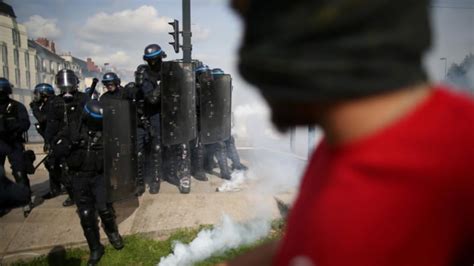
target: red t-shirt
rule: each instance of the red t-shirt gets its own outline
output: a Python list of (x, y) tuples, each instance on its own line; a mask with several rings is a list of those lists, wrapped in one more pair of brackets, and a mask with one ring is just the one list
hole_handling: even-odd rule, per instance
[(323, 140), (313, 155), (301, 185), (299, 195), (288, 218), (287, 229), (275, 261), (275, 265), (308, 266), (428, 266), (474, 265), (474, 101), (439, 87), (412, 112), (388, 127), (362, 140), (339, 147), (330, 146)]

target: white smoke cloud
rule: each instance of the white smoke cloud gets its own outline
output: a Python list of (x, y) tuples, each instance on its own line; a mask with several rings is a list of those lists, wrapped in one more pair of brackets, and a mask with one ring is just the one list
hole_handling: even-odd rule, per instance
[(178, 242), (174, 244), (173, 253), (168, 256), (161, 259), (158, 265), (161, 266), (185, 266), (192, 265), (196, 262), (206, 259), (213, 255), (218, 254), (230, 249), (255, 242), (257, 240), (267, 235), (271, 227), (269, 221), (259, 220), (244, 224), (234, 222), (230, 217), (224, 215), (220, 224), (216, 225), (213, 229), (202, 230), (194, 240), (190, 244), (185, 244)]
[(50, 39), (54, 39), (60, 36), (61, 32), (57, 25), (57, 19), (51, 19), (45, 18), (39, 15), (32, 15), (24, 24), (27, 28), (28, 36), (35, 39), (39, 37), (44, 37)]
[(87, 19), (84, 27), (80, 30), (79, 35), (82, 39), (90, 41), (105, 40), (105, 41), (116, 38), (125, 40), (128, 36), (125, 34), (131, 34), (135, 35), (136, 33), (149, 34), (156, 34), (165, 33), (171, 28), (168, 24), (171, 18), (159, 15), (157, 10), (152, 6), (145, 5), (133, 10), (129, 9), (110, 14), (103, 12), (101, 12)]
[[(78, 38), (78, 49), (81, 56), (85, 58), (91, 57), (100, 64), (107, 62), (115, 66), (124, 68), (128, 70), (134, 70), (138, 64), (143, 63), (142, 58), (144, 47), (151, 43), (158, 43), (171, 57), (172, 53), (172, 48), (168, 44), (173, 38), (167, 33), (172, 31), (172, 27), (167, 23), (174, 19), (160, 14), (155, 7), (148, 5), (144, 5), (134, 9), (128, 9), (112, 13), (101, 12), (89, 17), (83, 27), (79, 29), (77, 36)], [(210, 30), (197, 24), (192, 26), (193, 34), (193, 40), (204, 40), (208, 38), (210, 34)]]

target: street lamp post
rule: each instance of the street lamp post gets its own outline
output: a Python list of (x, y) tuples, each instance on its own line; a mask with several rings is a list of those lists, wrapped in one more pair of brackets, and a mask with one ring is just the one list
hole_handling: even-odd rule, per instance
[(444, 70), (444, 80), (448, 79), (447, 78), (447, 59), (446, 57), (442, 57), (442, 58), (439, 59), (443, 61), (444, 61), (445, 65)]

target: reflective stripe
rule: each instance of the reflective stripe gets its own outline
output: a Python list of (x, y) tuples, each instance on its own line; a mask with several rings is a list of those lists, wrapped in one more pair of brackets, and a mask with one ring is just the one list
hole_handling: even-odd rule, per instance
[(98, 119), (102, 119), (103, 117), (102, 115), (91, 112), (88, 108), (86, 104), (84, 107), (85, 111), (93, 117)]
[(154, 53), (144, 55), (145, 58), (150, 58), (158, 55), (161, 54), (162, 50), (160, 50), (153, 52)]

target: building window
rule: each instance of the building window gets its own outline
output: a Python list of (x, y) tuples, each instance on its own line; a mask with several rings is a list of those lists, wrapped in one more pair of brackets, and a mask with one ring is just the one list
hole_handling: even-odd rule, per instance
[(17, 67), (15, 70), (15, 82), (17, 87), (21, 87), (20, 82), (20, 71)]
[(3, 66), (3, 77), (6, 77), (4, 78), (9, 79), (9, 71), (8, 66), (4, 65), (6, 66)]
[(15, 66), (19, 66), (19, 54), (18, 49), (14, 49), (14, 62)]
[(43, 59), (42, 62), (42, 71), (45, 72), (47, 71), (47, 61)]
[(2, 44), (1, 47), (2, 56), (2, 60), (5, 65), (8, 65), (8, 53), (7, 46), (4, 44)]
[(39, 64), (40, 61), (38, 56), (35, 56), (35, 67), (38, 72), (40, 69), (40, 62)]
[(30, 63), (29, 56), (28, 52), (25, 52), (25, 65), (26, 69), (29, 69), (30, 67)]
[(30, 72), (28, 71), (26, 71), (26, 80), (28, 89), (32, 88), (31, 87), (31, 81)]
[(15, 30), (17, 29), (12, 29), (12, 34), (13, 44), (16, 46), (21, 46), (21, 41), (19, 31)]

